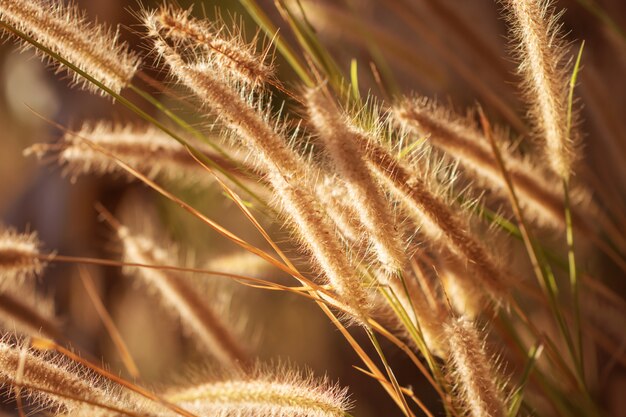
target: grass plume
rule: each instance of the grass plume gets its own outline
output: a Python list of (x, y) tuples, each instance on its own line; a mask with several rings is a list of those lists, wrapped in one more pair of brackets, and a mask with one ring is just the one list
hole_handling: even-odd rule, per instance
[(201, 384), (188, 388), (170, 392), (166, 395), (167, 399), (199, 415), (207, 415), (223, 417), (247, 416), (256, 417), (266, 416), (281, 417), (344, 417), (350, 406), (346, 391), (324, 380), (318, 380), (287, 369), (258, 371), (251, 376)]
[[(75, 6), (65, 4), (56, 0), (5, 0), (0, 5), (0, 20), (25, 33), (72, 63), (76, 63), (81, 70), (88, 73), (113, 91), (118, 92), (130, 83), (140, 63), (138, 56), (130, 51), (127, 45), (118, 41), (119, 33), (101, 24), (90, 23), (84, 13)], [(74, 73), (74, 82), (93, 92), (102, 92), (97, 88)]]
[(29, 233), (21, 234), (10, 228), (0, 228), (0, 289), (6, 284), (29, 277), (37, 275), (41, 273), (45, 264), (41, 259), (40, 254), (40, 243), (37, 237), (36, 233)]
[(569, 179), (574, 161), (577, 159), (576, 138), (568, 120), (569, 94), (569, 79), (570, 69), (566, 62), (566, 49), (559, 23), (560, 14), (554, 14), (552, 2), (548, 0), (507, 0), (502, 2), (506, 9), (513, 36), (516, 41), (515, 49), (520, 62), (519, 71), (523, 77), (527, 100), (530, 105), (530, 112), (541, 144), (545, 146), (546, 161), (555, 173), (565, 180)]

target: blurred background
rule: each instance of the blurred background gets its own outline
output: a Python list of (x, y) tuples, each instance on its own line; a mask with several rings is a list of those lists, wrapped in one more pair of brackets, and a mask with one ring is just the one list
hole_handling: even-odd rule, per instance
[[(46, 249), (65, 255), (116, 259), (119, 255), (109, 227), (97, 219), (94, 202), (100, 202), (114, 213), (130, 194), (156, 209), (166, 234), (183, 243), (182, 254), (206, 261), (235, 253), (237, 248), (179, 209), (138, 184), (126, 179), (83, 176), (73, 185), (54, 162), (42, 164), (21, 154), (32, 143), (56, 141), (63, 134), (46, 120), (77, 129), (84, 120), (132, 121), (134, 116), (109, 100), (68, 86), (68, 80), (54, 74), (29, 51), (19, 54), (11, 41), (0, 46), (0, 221), (19, 230), (36, 230)], [(344, 0), (308, 1), (301, 3), (307, 18), (346, 74), (356, 58), (362, 94), (368, 92), (385, 99), (386, 91), (413, 92), (432, 97), (461, 111), (479, 101), (493, 119), (523, 138), (527, 128), (516, 82), (515, 65), (508, 52), (505, 23), (494, 0)], [(622, 216), (626, 186), (626, 76), (626, 40), (584, 4), (595, 4), (621, 28), (626, 28), (626, 2), (619, 0), (560, 0), (554, 3), (558, 9), (568, 9), (562, 20), (574, 53), (584, 39), (583, 68), (577, 92), (582, 109), (584, 157), (578, 168), (576, 181), (588, 185), (612, 216)], [(350, 387), (358, 416), (400, 415), (378, 384), (352, 367), (360, 363), (347, 344), (313, 303), (291, 295), (234, 287), (230, 314), (243, 316), (246, 336), (262, 361), (286, 362), (306, 367)], [(136, 360), (145, 382), (164, 385), (173, 378), (172, 369), (183, 369), (195, 356), (194, 346), (180, 333), (178, 326), (150, 295), (121, 275), (118, 268), (90, 268), (102, 297)], [(67, 335), (78, 350), (100, 359), (114, 371), (124, 374), (123, 366), (81, 283), (74, 265), (52, 264), (38, 284), (53, 298), (56, 312)], [(262, 242), (217, 186), (205, 188), (195, 187), (178, 190), (185, 199), (241, 236), (262, 246)], [(80, 0), (76, 2), (92, 19), (122, 25), (121, 36), (142, 53), (146, 46), (136, 32), (141, 30), (131, 11), (139, 8), (135, 0)], [(179, 1), (184, 8), (195, 2), (195, 14), (213, 16), (215, 8), (243, 17), (249, 34), (255, 34), (255, 26), (237, 1), (196, 1)], [(413, 386), (417, 395), (437, 410), (436, 398), (421, 379), (410, 374), (399, 376)], [(293, 46), (297, 44), (272, 1), (260, 0), (263, 7)], [(615, 415), (626, 415), (623, 397), (607, 391), (606, 402)], [(288, 86), (297, 86), (297, 80), (286, 63), (276, 54), (280, 78)], [(389, 357), (401, 375), (403, 355)], [(611, 286), (624, 295), (626, 283), (613, 280)], [(277, 271), (265, 270), (258, 274), (284, 280)], [(623, 382), (614, 386), (626, 388), (626, 372), (614, 375)], [(382, 79), (379, 83), (369, 65), (374, 62)], [(146, 71), (163, 80), (163, 75), (151, 69), (148, 58)], [(161, 2), (142, 0), (146, 9)], [(603, 275), (611, 277), (612, 268), (608, 262)], [(280, 224), (272, 227), (280, 235)]]

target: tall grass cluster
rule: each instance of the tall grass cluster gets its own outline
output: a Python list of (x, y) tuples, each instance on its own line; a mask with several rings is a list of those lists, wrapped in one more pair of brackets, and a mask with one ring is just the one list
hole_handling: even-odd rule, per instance
[[(352, 416), (360, 413), (347, 385), (291, 364), (262, 363), (232, 300), (245, 288), (289, 294), (318, 307), (359, 359), (352, 371), (378, 385), (392, 401), (376, 415), (502, 417), (527, 416), (604, 416), (614, 412), (603, 395), (626, 365), (626, 305), (614, 283), (626, 275), (626, 226), (618, 199), (580, 179), (579, 164), (585, 159), (579, 88), (586, 50), (561, 27), (562, 13), (547, 0), (502, 0), (492, 4), (509, 28), (510, 58), (518, 64), (516, 89), (526, 109), (514, 109), (434, 34), (426, 35), (452, 68), (478, 89), (475, 105), (463, 112), (439, 98), (405, 92), (375, 38), (401, 48), (376, 28), (367, 29), (334, 2), (275, 1), (286, 28), (279, 31), (265, 9), (253, 0), (240, 1), (257, 26), (254, 37), (247, 36), (244, 20), (179, 7), (175, 2), (131, 7), (135, 23), (129, 28), (110, 28), (60, 0), (0, 0), (0, 30), (23, 49), (32, 49), (56, 70), (69, 73), (72, 84), (134, 114), (132, 119), (83, 120), (69, 127), (45, 120), (60, 132), (58, 141), (28, 146), (23, 155), (56, 166), (74, 183), (86, 176), (114, 176), (141, 183), (163, 204), (178, 208), (168, 225), (143, 198), (128, 196), (116, 207), (90, 202), (106, 227), (117, 258), (82, 258), (48, 248), (33, 230), (0, 229), (0, 386), (17, 414), (43, 411), (60, 416)], [(93, 264), (118, 269), (179, 324), (180, 335), (192, 342), (195, 353), (181, 368), (172, 367), (175, 382), (146, 383), (119, 327), (91, 274)], [(39, 291), (48, 269), (62, 263), (75, 268), (124, 368), (114, 371), (74, 345), (56, 314), (52, 299)], [(193, 243), (168, 236), (182, 210), (239, 250), (223, 260), (198, 251), (190, 260)], [(369, 52), (368, 59), (352, 58), (349, 69), (341, 61), (351, 49), (324, 46), (333, 32), (329, 20), (358, 32), (355, 43)], [(188, 196), (215, 189), (230, 206), (229, 218), (212, 218)], [(450, 26), (480, 44), (480, 32), (444, 3), (426, 1)], [(616, 22), (592, 1), (583, 1), (622, 49), (626, 42)], [(411, 20), (411, 2), (394, 0), (370, 7), (391, 10)], [(132, 47), (120, 39), (126, 29), (140, 37), (143, 44)], [(412, 388), (417, 381), (434, 394), (435, 402)], [(246, 234), (232, 228), (233, 218), (245, 226)], [(475, 53), (495, 56), (483, 43)], [(247, 311), (253, 323), (255, 304)], [(426, 26), (413, 22), (422, 35)], [(617, 280), (602, 275), (613, 270)]]

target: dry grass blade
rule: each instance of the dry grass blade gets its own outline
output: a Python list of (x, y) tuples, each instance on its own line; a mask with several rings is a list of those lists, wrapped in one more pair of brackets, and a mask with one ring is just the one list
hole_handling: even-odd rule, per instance
[(110, 336), (129, 374), (137, 380), (140, 376), (139, 370), (128, 348), (115, 324), (98, 295), (95, 285), (91, 276), (86, 268), (79, 265), (79, 274), (84, 287), (88, 295), (102, 322)]

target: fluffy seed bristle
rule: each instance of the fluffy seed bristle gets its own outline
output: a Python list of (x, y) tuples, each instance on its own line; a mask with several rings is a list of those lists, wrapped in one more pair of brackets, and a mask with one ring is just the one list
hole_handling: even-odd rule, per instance
[(568, 115), (569, 91), (568, 87), (569, 75), (569, 66), (564, 64), (566, 51), (558, 22), (559, 15), (553, 14), (552, 0), (502, 0), (508, 12), (508, 20), (512, 27), (512, 33), (518, 43), (517, 48), (520, 61), (519, 71), (524, 78), (524, 86), (537, 132), (545, 146), (547, 161), (556, 174), (567, 181), (572, 170), (572, 165), (576, 158), (576, 143), (573, 133), (567, 129), (571, 127)]
[(145, 413), (152, 411), (146, 403), (97, 376), (89, 370), (58, 355), (26, 348), (22, 343), (12, 343), (6, 337), (0, 341), (0, 385), (15, 386), (28, 393), (30, 398), (44, 407), (51, 408), (60, 412), (79, 412), (86, 415), (99, 416), (111, 415), (111, 411), (103, 410), (99, 405), (133, 413), (140, 410)]
[(448, 342), (450, 371), (456, 383), (456, 388), (459, 394), (459, 399), (472, 417), (504, 417), (507, 413), (501, 390), (497, 382), (497, 377), (491, 364), (492, 359), (488, 357), (482, 340), (473, 324), (464, 318), (459, 318), (446, 323), (444, 327), (444, 333)]
[(361, 227), (357, 220), (358, 216), (355, 212), (354, 207), (349, 202), (346, 186), (337, 178), (325, 176), (321, 181), (317, 182), (315, 188), (316, 194), (318, 199), (325, 208), (328, 214), (336, 225), (342, 237), (348, 243), (355, 243), (360, 240), (360, 231)]
[(26, 156), (33, 154), (41, 159), (49, 153), (57, 153), (60, 166), (64, 166), (64, 173), (68, 174), (73, 182), (79, 175), (88, 174), (120, 174), (134, 178), (118, 165), (114, 159), (101, 152), (85, 140), (89, 141), (126, 163), (134, 169), (152, 179), (158, 176), (171, 180), (190, 182), (199, 182), (212, 179), (180, 143), (151, 125), (142, 126), (115, 124), (104, 121), (92, 123), (86, 121), (78, 132), (66, 132), (60, 145), (36, 144), (23, 151)]
[(449, 249), (468, 268), (479, 282), (485, 286), (494, 301), (500, 302), (507, 290), (508, 274), (478, 239), (470, 233), (467, 219), (463, 215), (463, 211), (456, 211), (432, 189), (431, 184), (437, 182), (430, 173), (424, 178), (397, 158), (380, 143), (371, 140), (360, 145), (368, 151), (369, 166), (388, 190), (399, 202), (408, 215), (417, 225), (421, 226), (420, 233), (428, 238), (431, 244)]
[[(259, 85), (263, 82), (274, 79), (274, 68), (265, 62), (265, 57), (256, 53), (254, 44), (245, 42), (240, 34), (229, 31), (224, 23), (197, 19), (191, 16), (191, 9), (185, 10), (169, 5), (163, 5), (159, 9), (145, 14), (144, 19), (148, 28), (151, 32), (159, 34), (178, 43), (183, 47), (196, 49), (196, 52), (215, 65), (228, 72), (235, 79), (246, 84)], [(200, 47), (203, 51), (197, 51)]]
[(35, 233), (21, 234), (12, 229), (4, 229), (0, 226), (0, 290), (7, 283), (40, 274), (44, 268), (44, 264), (41, 260), (39, 251), (40, 243)]
[(308, 90), (305, 97), (310, 120), (324, 144), (340, 177), (345, 183), (349, 193), (351, 202), (357, 214), (360, 221), (368, 235), (374, 252), (386, 272), (390, 274), (396, 273), (403, 268), (404, 252), (397, 229), (393, 222), (393, 216), (382, 193), (378, 188), (376, 179), (368, 168), (363, 157), (363, 153), (358, 143), (364, 141), (354, 137), (362, 134), (351, 127), (342, 117), (341, 112), (335, 103), (322, 88)]
[[(501, 197), (507, 197), (508, 193), (504, 179), (493, 154), (490, 144), (481, 131), (469, 120), (454, 114), (424, 98), (406, 99), (394, 108), (393, 114), (395, 118), (403, 127), (420, 136), (428, 136), (428, 142), (457, 160), (479, 184), (488, 188)], [(527, 158), (522, 158), (504, 145), (500, 150), (515, 190), (520, 196), (520, 203), (525, 212), (539, 224), (553, 228), (564, 229), (565, 225), (562, 190), (558, 183), (547, 173), (537, 167)], [(590, 200), (585, 191), (578, 188), (574, 193), (577, 197), (574, 203), (576, 222), (580, 226), (583, 216), (580, 212), (581, 205)]]
[(206, 383), (166, 394), (166, 398), (197, 415), (224, 417), (246, 416), (255, 417), (343, 417), (350, 406), (346, 390), (323, 380), (319, 381), (292, 371), (282, 371), (269, 374), (258, 373), (250, 378)]
[(155, 40), (155, 48), (171, 68), (172, 74), (198, 96), (207, 107), (217, 113), (228, 129), (237, 137), (256, 159), (264, 172), (277, 197), (279, 207), (284, 211), (296, 230), (305, 249), (312, 255), (314, 263), (332, 284), (344, 304), (348, 305), (357, 315), (357, 320), (362, 321), (369, 307), (369, 297), (360, 280), (344, 248), (337, 238), (332, 222), (314, 197), (315, 193), (307, 180), (307, 162), (288, 146), (285, 138), (269, 124), (264, 115), (259, 113), (255, 103), (249, 102), (220, 77), (219, 72), (209, 71), (199, 71), (193, 64), (188, 65), (177, 52), (158, 37)]
[[(116, 93), (129, 84), (139, 65), (140, 59), (130, 51), (127, 45), (118, 41), (118, 33), (105, 26), (88, 22), (83, 12), (74, 6), (54, 0), (5, 0), (0, 3), (0, 18), (6, 23), (31, 37), (97, 80)], [(74, 76), (74, 82), (82, 85), (90, 91), (105, 94), (101, 89), (93, 85), (68, 69)]]

